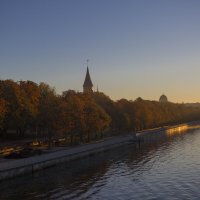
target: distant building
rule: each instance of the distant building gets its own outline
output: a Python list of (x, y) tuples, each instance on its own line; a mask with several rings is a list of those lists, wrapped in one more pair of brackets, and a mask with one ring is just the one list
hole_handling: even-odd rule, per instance
[(167, 96), (163, 94), (163, 95), (160, 96), (159, 101), (159, 102), (164, 103), (168, 102)]
[(88, 67), (87, 68), (85, 80), (83, 86), (83, 92), (86, 93), (91, 93), (94, 91), (92, 90), (93, 84), (91, 80)]

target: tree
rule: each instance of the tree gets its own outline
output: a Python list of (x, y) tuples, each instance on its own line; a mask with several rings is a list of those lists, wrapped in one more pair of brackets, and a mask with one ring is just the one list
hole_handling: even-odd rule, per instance
[(3, 134), (3, 132), (2, 131), (4, 126), (5, 118), (7, 111), (7, 107), (8, 103), (3, 99), (0, 99), (0, 129)]
[(49, 148), (51, 147), (52, 139), (53, 135), (57, 129), (58, 124), (59, 108), (59, 98), (56, 96), (55, 89), (44, 83), (40, 83), (39, 86), (40, 95), (39, 104), (39, 113), (38, 117), (37, 122), (39, 126), (39, 130), (42, 131), (43, 134), (47, 135)]
[(91, 138), (91, 134), (94, 134), (95, 139), (97, 139), (97, 136), (99, 132), (100, 132), (102, 136), (102, 132), (108, 128), (110, 123), (111, 119), (107, 113), (98, 105), (95, 103), (93, 99), (89, 98), (86, 97), (86, 100), (84, 106), (84, 131), (87, 135), (87, 138), (89, 142)]
[(69, 135), (71, 139), (71, 144), (73, 143), (73, 139), (75, 135), (76, 135), (79, 131), (81, 140), (82, 140), (81, 130), (80, 126), (77, 125), (81, 123), (81, 121), (80, 123), (82, 111), (81, 110), (81, 103), (75, 92), (73, 93), (72, 94), (70, 90), (68, 94), (68, 92), (66, 92), (62, 95), (62, 99), (60, 105), (60, 122), (62, 133), (63, 131), (66, 139), (67, 141), (67, 136)]
[(20, 113), (19, 111), (20, 105), (22, 101), (22, 98), (19, 86), (17, 83), (12, 80), (4, 80), (6, 81), (1, 80), (0, 83), (0, 98), (7, 102), (7, 110), (5, 118), (5, 122), (3, 128), (5, 132), (6, 133), (8, 129), (13, 129), (18, 130), (19, 117)]

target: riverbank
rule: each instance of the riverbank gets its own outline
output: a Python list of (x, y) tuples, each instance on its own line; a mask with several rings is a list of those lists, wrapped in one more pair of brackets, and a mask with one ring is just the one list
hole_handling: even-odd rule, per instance
[(114, 137), (103, 141), (90, 144), (87, 144), (75, 147), (67, 148), (63, 148), (59, 149), (59, 148), (48, 151), (44, 154), (27, 158), (21, 159), (17, 159), (9, 160), (5, 159), (1, 161), (0, 166), (0, 180), (2, 180), (20, 175), (34, 172), (57, 164), (60, 163), (80, 158), (86, 156), (87, 156), (100, 152), (104, 151), (126, 144), (133, 142), (136, 138), (131, 134), (126, 134), (128, 135), (118, 136)]
[(29, 173), (32, 173), (39, 170), (56, 165), (60, 163), (80, 158), (94, 154), (114, 148), (119, 146), (131, 143), (136, 142), (142, 137), (147, 134), (156, 133), (163, 131), (170, 132), (174, 132), (179, 131), (184, 129), (184, 130), (195, 127), (195, 128), (199, 128), (199, 123), (195, 122), (196, 123), (190, 123), (173, 126), (162, 127), (155, 129), (147, 130), (133, 134), (129, 134), (118, 136), (113, 137), (105, 140), (89, 144), (86, 144), (74, 147), (58, 148), (47, 151), (44, 154), (27, 158), (21, 159), (14, 159), (10, 160), (6, 159), (1, 160), (0, 165), (0, 180), (2, 180)]

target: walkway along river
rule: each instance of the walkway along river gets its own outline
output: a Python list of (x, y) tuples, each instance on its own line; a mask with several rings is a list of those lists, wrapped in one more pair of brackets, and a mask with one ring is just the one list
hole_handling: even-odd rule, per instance
[[(157, 139), (164, 134), (171, 134), (186, 130), (194, 127), (199, 124), (184, 124), (171, 127), (159, 128), (140, 132), (135, 135), (133, 134), (129, 134), (111, 138), (101, 142), (91, 144), (83, 145), (77, 147), (64, 149), (57, 151), (52, 152), (38, 156), (35, 156), (27, 158), (15, 160), (16, 159), (10, 160), (6, 160), (3, 162), (1, 162), (0, 169), (0, 180), (11, 178), (15, 176), (33, 172), (64, 162), (87, 156), (93, 154), (111, 149), (122, 145), (127, 144), (134, 142), (139, 142), (139, 146), (143, 140), (147, 138), (151, 138), (154, 137)], [(156, 133), (156, 137), (155, 136)]]
[(91, 156), (57, 165), (57, 166), (31, 174), (3, 181), (1, 185), (0, 194), (0, 199), (7, 200), (27, 200), (66, 199), (128, 199), (142, 199), (146, 200), (153, 199), (199, 199), (200, 193), (200, 131), (199, 129), (189, 129), (184, 132), (176, 132), (179, 134), (171, 134), (162, 132), (154, 136), (146, 134), (143, 141), (139, 146), (134, 144), (124, 145), (109, 151), (99, 153)]

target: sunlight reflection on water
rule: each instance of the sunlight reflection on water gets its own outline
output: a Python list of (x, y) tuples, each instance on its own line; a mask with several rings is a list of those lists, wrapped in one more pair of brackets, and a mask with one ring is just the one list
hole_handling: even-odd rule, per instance
[(139, 147), (134, 145), (127, 145), (110, 151), (97, 154), (95, 156), (89, 157), (68, 163), (29, 175), (2, 182), (0, 194), (0, 199), (5, 200), (20, 200), (24, 199), (29, 200), (60, 199), (133, 199), (199, 199), (200, 193), (200, 130), (191, 130), (186, 133), (172, 136), (164, 136), (158, 140), (153, 140), (146, 142)]

